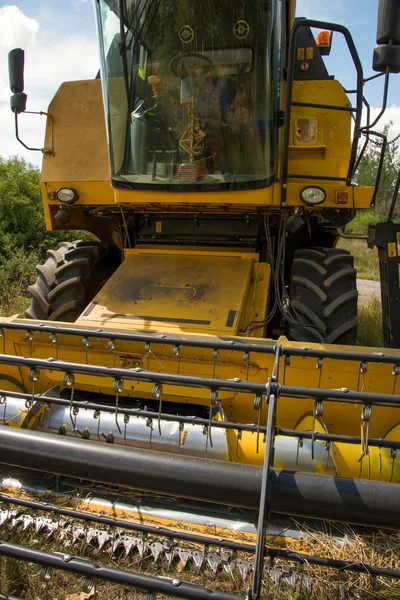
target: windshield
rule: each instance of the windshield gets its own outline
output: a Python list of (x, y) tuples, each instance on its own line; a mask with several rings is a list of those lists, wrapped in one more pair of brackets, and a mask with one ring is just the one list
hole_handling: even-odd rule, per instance
[(145, 187), (166, 186), (169, 190), (190, 184), (200, 187), (264, 187), (274, 178), (276, 137), (275, 117), (278, 106), (279, 15), (274, 0), (100, 0), (97, 13), (102, 59), (102, 80), (107, 119), (111, 169), (114, 186)]

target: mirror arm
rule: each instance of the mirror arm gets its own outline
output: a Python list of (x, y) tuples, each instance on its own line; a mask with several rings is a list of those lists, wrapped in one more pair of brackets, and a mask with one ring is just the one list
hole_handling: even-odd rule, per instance
[[(28, 146), (21, 140), (19, 136), (18, 123), (18, 113), (15, 113), (15, 132), (16, 138), (20, 144), (28, 150), (33, 151), (39, 151), (43, 153), (47, 153), (52, 152), (52, 148), (33, 148)], [(36, 112), (38, 111), (25, 111), (25, 113), (32, 114), (46, 115), (47, 116), (51, 118), (51, 114), (50, 116), (47, 112), (42, 111)]]

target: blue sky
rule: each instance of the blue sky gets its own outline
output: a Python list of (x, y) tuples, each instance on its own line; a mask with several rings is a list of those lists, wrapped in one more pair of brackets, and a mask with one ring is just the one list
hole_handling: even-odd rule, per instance
[[(12, 114), (9, 109), (9, 95), (7, 69), (7, 52), (14, 47), (23, 47), (26, 51), (26, 91), (28, 95), (28, 110), (45, 110), (53, 94), (63, 80), (92, 78), (98, 70), (97, 44), (92, 0), (18, 0), (0, 1), (0, 127), (2, 131), (0, 142), (0, 154), (6, 156), (18, 153), (36, 164), (40, 163), (41, 155), (25, 151), (14, 139)], [(373, 75), (371, 66), (373, 49), (376, 43), (376, 25), (378, 0), (298, 0), (297, 15), (345, 24), (352, 34), (363, 64), (365, 76)], [(335, 34), (331, 56), (328, 60), (328, 69), (346, 88), (355, 86), (355, 72), (343, 38)], [(393, 135), (400, 133), (400, 75), (393, 75), (391, 81), (388, 101), (389, 111), (380, 123), (380, 127), (391, 118), (394, 122)], [(24, 139), (31, 145), (41, 145), (44, 128), (44, 118), (24, 115), (21, 124)], [(367, 85), (366, 95), (376, 114), (381, 106), (383, 80), (379, 79)]]

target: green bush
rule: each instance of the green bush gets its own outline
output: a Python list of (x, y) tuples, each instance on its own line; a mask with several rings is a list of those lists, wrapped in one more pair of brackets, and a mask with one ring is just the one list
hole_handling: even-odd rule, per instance
[(16, 157), (5, 159), (0, 157), (0, 314), (4, 316), (9, 314), (22, 313), (29, 304), (28, 285), (34, 282), (36, 276), (35, 265), (45, 260), (46, 250), (50, 248), (56, 248), (60, 241), (78, 239), (82, 237), (90, 237), (88, 233), (75, 231), (47, 232), (45, 226), (42, 201), (40, 189), (40, 174), (38, 169), (23, 159)]

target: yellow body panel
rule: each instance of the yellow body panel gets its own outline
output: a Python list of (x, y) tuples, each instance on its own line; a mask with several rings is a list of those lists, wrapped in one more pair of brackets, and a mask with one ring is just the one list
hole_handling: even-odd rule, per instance
[[(53, 153), (44, 154), (41, 182), (47, 229), (60, 228), (54, 216), (60, 206), (54, 194), (60, 187), (67, 186), (75, 188), (79, 194), (79, 200), (71, 210), (72, 222), (69, 228), (86, 228), (91, 229), (91, 222), (80, 211), (86, 207), (116, 205), (147, 212), (247, 212), (270, 207), (281, 209), (281, 185), (278, 180), (267, 188), (256, 190), (205, 192), (172, 192), (112, 189), (110, 181), (104, 113), (100, 79), (63, 83), (50, 104), (48, 122), (45, 146), (53, 146)], [(293, 107), (292, 114), (289, 172), (346, 176), (350, 149), (350, 113), (313, 108)], [(293, 100), (348, 105), (348, 99), (339, 83), (333, 80), (295, 82)], [(369, 208), (373, 189), (351, 186), (344, 187), (344, 182), (332, 183), (324, 180), (323, 185), (328, 197), (323, 205), (316, 208), (336, 207), (336, 191), (346, 189), (349, 193), (349, 201), (343, 208)], [(313, 117), (317, 119), (317, 137), (314, 146), (302, 146), (295, 141), (296, 122), (301, 117)], [(287, 205), (303, 206), (299, 196), (300, 190), (307, 184), (307, 180), (288, 181), (287, 196)], [(277, 174), (280, 170), (279, 161), (282, 152), (278, 152)]]

